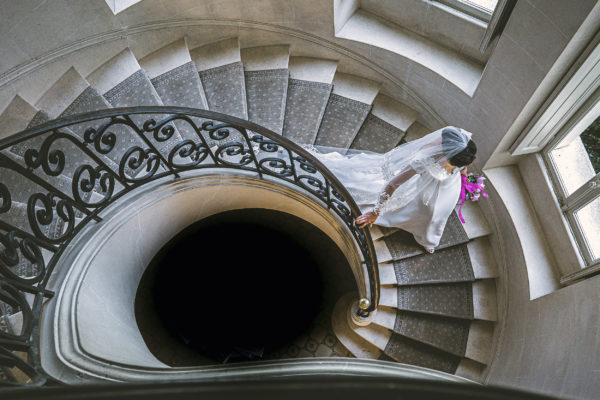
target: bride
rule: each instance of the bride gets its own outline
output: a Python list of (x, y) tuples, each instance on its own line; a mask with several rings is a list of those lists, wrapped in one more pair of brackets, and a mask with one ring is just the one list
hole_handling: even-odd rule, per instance
[(324, 148), (310, 151), (331, 170), (352, 195), (364, 213), (355, 220), (359, 227), (371, 226), (375, 223), (382, 226), (400, 228), (413, 234), (415, 240), (429, 252), (433, 253), (440, 240), (447, 220), (457, 203), (461, 188), (460, 173), (466, 174), (466, 166), (474, 160), (477, 148), (471, 137), (471, 133), (455, 127), (446, 127), (423, 137), (399, 146), (384, 154), (352, 150), (343, 155), (336, 151), (324, 153)]

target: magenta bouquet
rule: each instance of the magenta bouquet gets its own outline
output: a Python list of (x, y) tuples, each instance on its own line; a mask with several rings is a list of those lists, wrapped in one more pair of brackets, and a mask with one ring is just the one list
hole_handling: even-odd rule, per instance
[(477, 176), (473, 174), (465, 175), (461, 175), (461, 183), (460, 200), (458, 204), (459, 208), (458, 212), (459, 218), (464, 225), (465, 221), (462, 215), (462, 207), (466, 200), (474, 202), (478, 201), (481, 196), (486, 197), (487, 199), (488, 195), (484, 192), (486, 178), (482, 176)]

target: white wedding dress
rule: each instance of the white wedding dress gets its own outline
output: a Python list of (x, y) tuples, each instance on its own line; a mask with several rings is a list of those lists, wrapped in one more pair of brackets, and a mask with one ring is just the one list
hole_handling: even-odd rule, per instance
[(377, 202), (383, 188), (390, 179), (397, 174), (397, 169), (412, 169), (416, 174), (401, 184), (387, 201), (375, 223), (382, 226), (400, 228), (413, 234), (417, 242), (426, 248), (435, 248), (439, 243), (447, 220), (458, 201), (461, 187), (460, 169), (456, 167), (452, 173), (448, 173), (439, 163), (426, 156), (419, 158), (419, 154), (407, 161), (408, 166), (391, 165), (389, 153), (383, 154), (361, 152), (350, 155), (343, 155), (338, 152), (323, 153), (313, 148), (310, 152), (318, 158), (340, 181), (348, 190), (363, 212), (372, 211)]

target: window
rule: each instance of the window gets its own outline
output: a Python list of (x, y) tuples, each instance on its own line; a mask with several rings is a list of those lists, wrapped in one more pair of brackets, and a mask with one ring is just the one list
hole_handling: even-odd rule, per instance
[(499, 0), (438, 0), (438, 1), (459, 11), (484, 21), (489, 22)]
[(562, 130), (546, 147), (542, 152), (549, 170), (564, 214), (567, 219), (588, 267), (600, 264), (600, 111), (595, 107), (581, 118), (582, 123), (571, 125), (569, 129)]

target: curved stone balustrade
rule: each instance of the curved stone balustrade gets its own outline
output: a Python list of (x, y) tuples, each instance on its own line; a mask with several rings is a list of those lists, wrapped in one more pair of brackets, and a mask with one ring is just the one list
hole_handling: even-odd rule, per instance
[[(23, 349), (29, 352), (29, 363), (16, 365), (36, 383), (44, 381), (43, 374), (36, 370), (37, 323), (43, 297), (53, 296), (47, 289), (49, 280), (57, 266), (73, 266), (59, 260), (81, 231), (92, 223), (102, 221), (106, 209), (135, 190), (154, 181), (170, 177), (181, 179), (183, 174), (193, 171), (237, 171), (251, 174), (257, 179), (286, 185), (316, 200), (338, 220), (338, 231), (346, 231), (352, 239), (337, 239), (338, 244), (351, 260), (360, 295), (369, 298), (371, 305), (368, 311), (374, 310), (378, 302), (378, 280), (375, 254), (368, 230), (360, 230), (354, 226), (354, 220), (361, 212), (346, 190), (327, 169), (302, 148), (277, 134), (255, 124), (232, 117), (208, 111), (171, 107), (139, 107), (98, 111), (52, 121), (0, 141), (1, 196), (2, 201), (0, 226), (4, 250), (1, 265), (7, 294), (3, 300), (13, 308), (21, 310), (23, 318), (21, 334), (0, 332), (8, 342), (3, 349), (17, 362), (10, 350)], [(36, 294), (32, 311), (23, 293)], [(353, 257), (356, 248), (361, 253), (360, 257)], [(61, 343), (68, 335), (61, 335)]]

